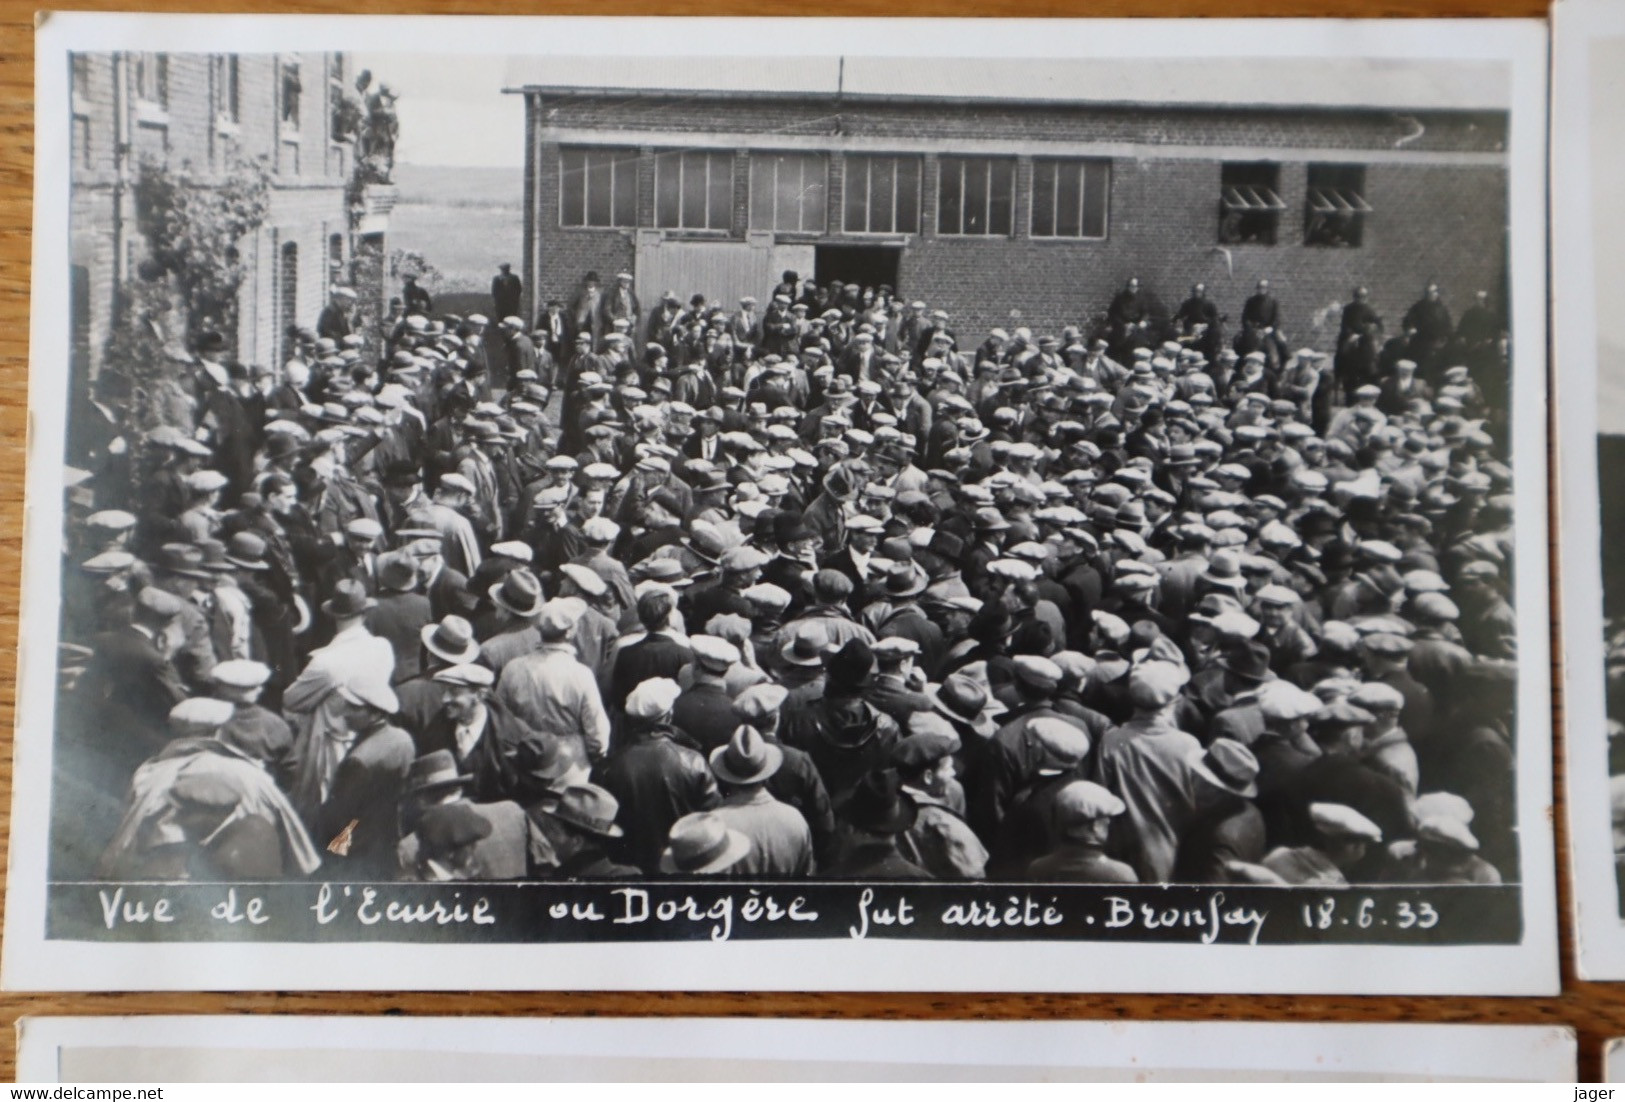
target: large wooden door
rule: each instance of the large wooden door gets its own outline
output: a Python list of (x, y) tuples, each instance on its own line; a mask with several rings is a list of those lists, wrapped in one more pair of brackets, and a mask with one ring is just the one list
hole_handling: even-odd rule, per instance
[(765, 305), (783, 270), (811, 273), (814, 251), (811, 245), (775, 245), (772, 233), (751, 234), (746, 241), (673, 240), (664, 238), (660, 231), (639, 231), (636, 252), (635, 285), (640, 301), (653, 307), (667, 290), (672, 291), (686, 304), (694, 293), (703, 293), (707, 301), (731, 309), (746, 295), (754, 296)]

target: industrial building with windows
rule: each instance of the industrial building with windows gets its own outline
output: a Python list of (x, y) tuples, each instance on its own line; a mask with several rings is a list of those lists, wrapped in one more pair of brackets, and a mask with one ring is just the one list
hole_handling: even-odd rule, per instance
[(533, 312), (551, 297), (567, 301), (585, 272), (631, 271), (645, 304), (668, 290), (724, 302), (769, 291), (785, 268), (816, 280), (884, 285), (948, 311), (962, 332), (1026, 324), (1036, 332), (1090, 322), (1131, 275), (1171, 309), (1199, 279), (1234, 325), (1257, 279), (1270, 278), (1292, 340), (1326, 344), (1336, 334), (1336, 307), (1363, 283), (1392, 329), (1427, 280), (1439, 280), (1451, 301), (1464, 306), (1481, 289), (1504, 302), (1507, 209), (1506, 112), (1494, 93), (1406, 86), (1372, 72), (1370, 103), (1276, 103), (1226, 94), (1226, 73), (1216, 70), (1183, 97), (1131, 98), (1156, 83), (1126, 69), (1094, 64), (1087, 80), (1033, 78), (1031, 96), (995, 81), (854, 80), (852, 66), (791, 74), (783, 87), (688, 87), (687, 82), (730, 79), (726, 63), (670, 66), (685, 83), (657, 87), (658, 65), (582, 64), (568, 68), (582, 79), (560, 81), (557, 58), (535, 80), (509, 80), (526, 101), (525, 280)]

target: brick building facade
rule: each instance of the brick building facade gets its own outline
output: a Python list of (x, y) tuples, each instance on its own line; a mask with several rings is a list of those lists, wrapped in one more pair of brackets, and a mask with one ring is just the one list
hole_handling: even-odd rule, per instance
[(249, 272), (239, 295), (238, 357), (245, 363), (280, 363), (284, 357), (283, 334), (288, 324), (314, 325), (332, 282), (349, 282), (355, 244), (345, 188), (353, 167), (353, 146), (334, 139), (334, 106), (353, 78), (344, 53), (271, 54), (89, 53), (72, 57), (72, 198), (71, 221), (73, 358), (76, 377), (83, 380), (97, 371), (124, 285), (135, 277), (147, 246), (135, 218), (133, 186), (144, 160), (207, 175), (225, 173), (238, 158), (265, 158), (272, 171), (271, 211), (262, 228), (240, 245)]
[(1429, 279), (1438, 279), (1458, 313), (1480, 288), (1504, 302), (1507, 211), (1506, 113), (1496, 110), (1245, 106), (1147, 106), (795, 92), (742, 93), (527, 85), (526, 242), (525, 281), (535, 304), (572, 295), (585, 271), (633, 271), (645, 305), (668, 289), (724, 301), (749, 293), (763, 299), (784, 267), (817, 279), (894, 284), (902, 296), (948, 310), (962, 334), (1024, 323), (1039, 332), (1091, 321), (1132, 274), (1171, 310), (1200, 279), (1234, 327), (1257, 279), (1271, 278), (1292, 341), (1327, 346), (1336, 335), (1336, 309), (1361, 282), (1392, 327)]

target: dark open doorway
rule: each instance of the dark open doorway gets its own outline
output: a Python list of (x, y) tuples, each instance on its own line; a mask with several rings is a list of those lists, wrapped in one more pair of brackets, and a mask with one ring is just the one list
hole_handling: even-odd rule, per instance
[(889, 286), (899, 293), (898, 279), (902, 247), (886, 245), (818, 245), (815, 250), (815, 268), (813, 278), (821, 286), (835, 280), (867, 287)]

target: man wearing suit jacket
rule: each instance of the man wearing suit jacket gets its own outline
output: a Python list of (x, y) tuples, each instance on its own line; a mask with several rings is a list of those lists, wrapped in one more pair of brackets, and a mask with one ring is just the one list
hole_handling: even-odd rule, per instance
[(396, 848), (399, 841), (398, 808), (416, 751), (410, 735), (393, 723), (400, 704), (384, 680), (360, 677), (336, 689), (346, 706), (345, 719), (356, 740), (339, 764), (317, 819), (316, 844), (327, 849), (326, 874), (337, 880), (378, 880), (394, 878), (397, 865)]
[[(641, 307), (633, 287), (633, 275), (627, 272), (620, 272), (615, 276), (616, 284), (601, 300), (602, 332), (607, 333), (615, 330), (617, 322), (625, 321), (627, 334), (635, 343), (641, 341), (643, 335), (640, 327)], [(639, 353), (642, 348), (636, 347), (633, 354)]]
[(604, 295), (597, 271), (588, 271), (585, 276), (581, 286), (571, 301), (567, 316), (569, 321), (571, 341), (577, 341), (584, 333), (589, 339), (588, 352), (596, 351), (607, 327), (604, 321), (602, 307)]
[(837, 373), (845, 376), (858, 383), (877, 379), (880, 373), (881, 355), (875, 347), (873, 333), (859, 332), (852, 337), (837, 366)]
[(523, 288), (521, 278), (513, 274), (509, 263), (501, 263), (499, 267), (499, 273), (492, 279), (491, 290), (494, 307), (493, 314), (499, 319), (520, 313)]
[(451, 756), (458, 774), (463, 775), (470, 798), (478, 802), (496, 801), (510, 798), (517, 784), (513, 758), (520, 742), (531, 735), (528, 728), (491, 694), (496, 677), (488, 667), (476, 663), (451, 666), (434, 673), (433, 680), (445, 688), (440, 710), (431, 718), (417, 740), (419, 755), (428, 755), (443, 751)]
[(863, 593), (871, 580), (879, 574), (870, 563), (884, 527), (883, 523), (875, 518), (861, 515), (846, 521), (846, 545), (826, 556), (819, 565), (821, 570), (832, 570), (852, 580), (854, 592)]
[(677, 603), (671, 591), (655, 588), (637, 599), (636, 612), (644, 633), (620, 644), (612, 666), (608, 704), (615, 711), (620, 711), (632, 690), (645, 681), (657, 678), (676, 678), (679, 672), (694, 660), (690, 648), (670, 624)]
[[(533, 333), (533, 340), (540, 352), (544, 352), (555, 366), (561, 364), (569, 349), (567, 345), (569, 327), (562, 302), (557, 299), (550, 299), (542, 310), (538, 312)], [(555, 381), (552, 377), (545, 377), (540, 380), (545, 385), (552, 387)]]
[(368, 613), (364, 622), (370, 632), (389, 642), (395, 656), (395, 666), (391, 684), (396, 685), (418, 676), (420, 671), (421, 630), (432, 621), (430, 601), (426, 595), (416, 591), (418, 576), (417, 563), (405, 552), (391, 552), (377, 559), (377, 606)]
[(468, 590), (468, 577), (447, 565), (443, 553), (444, 546), (440, 532), (434, 528), (416, 527), (396, 531), (397, 538), (402, 540), (404, 549), (416, 562), (421, 588), (429, 601), (431, 619), (440, 620), (449, 615), (466, 616), (473, 612), (476, 602)]
[(669, 357), (676, 361), (679, 343), (678, 328), (682, 315), (680, 298), (672, 291), (666, 291), (662, 297), (660, 307), (651, 313), (644, 327), (644, 347), (656, 345), (664, 349)]
[[(88, 752), (106, 759), (105, 774), (117, 783), (104, 790), (118, 800), (136, 768), (165, 745), (170, 737), (168, 718), (171, 709), (189, 695), (169, 655), (174, 650), (174, 624), (182, 609), (184, 600), (166, 591), (147, 586), (137, 594), (130, 622), (91, 639), (93, 655), (75, 686), (70, 707), (84, 722), (64, 724), (64, 730), (77, 732), (85, 738)], [(115, 713), (121, 716), (123, 730), (115, 736), (106, 728), (106, 720)]]

